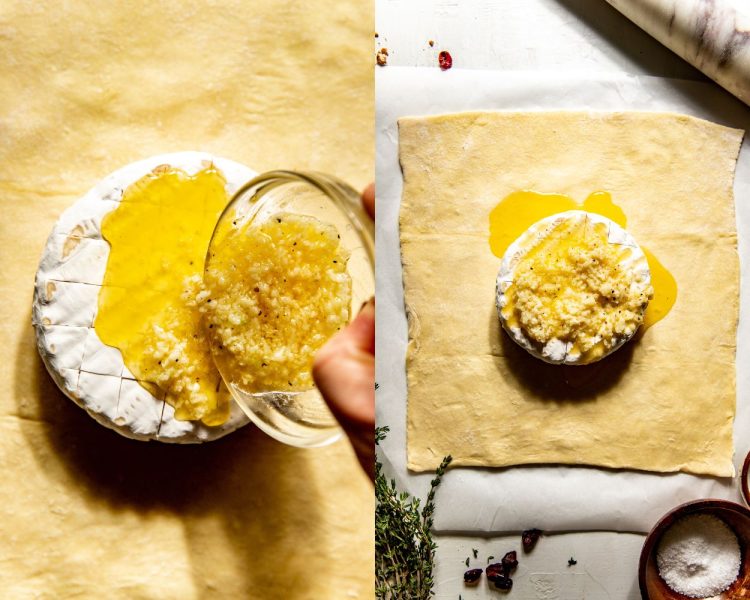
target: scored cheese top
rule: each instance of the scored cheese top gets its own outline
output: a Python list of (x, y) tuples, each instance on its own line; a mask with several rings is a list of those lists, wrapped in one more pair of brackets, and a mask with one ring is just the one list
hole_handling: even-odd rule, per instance
[(648, 263), (645, 255), (630, 235), (616, 223), (598, 214), (575, 210), (551, 216), (534, 224), (508, 248), (503, 258), (497, 280), (497, 308), (502, 325), (515, 341), (532, 354), (547, 362), (583, 365), (599, 360), (620, 347), (633, 336), (643, 321), (643, 313), (653, 294)]
[(141, 385), (126, 367), (120, 349), (103, 344), (94, 328), (99, 294), (105, 275), (110, 246), (102, 237), (102, 218), (117, 207), (127, 187), (160, 166), (169, 165), (193, 174), (213, 164), (221, 171), (226, 179), (226, 191), (230, 196), (256, 173), (235, 162), (198, 152), (183, 152), (157, 156), (126, 166), (105, 178), (64, 213), (57, 222), (46, 244), (36, 277), (32, 316), (40, 354), (49, 372), (62, 391), (102, 424), (134, 439), (190, 443), (216, 439), (247, 423), (247, 418), (233, 402), (228, 421), (221, 426), (209, 427), (198, 421), (176, 420), (174, 408), (166, 403), (155, 386)]

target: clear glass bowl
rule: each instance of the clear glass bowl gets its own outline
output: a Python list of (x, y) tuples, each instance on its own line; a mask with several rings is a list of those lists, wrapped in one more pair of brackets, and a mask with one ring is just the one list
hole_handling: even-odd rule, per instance
[[(352, 296), (350, 315), (355, 316), (363, 303), (374, 295), (374, 229), (372, 221), (362, 208), (359, 193), (345, 183), (332, 176), (314, 172), (270, 171), (257, 176), (239, 189), (221, 215), (213, 233), (206, 258), (205, 269), (209, 268), (212, 255), (230, 232), (253, 222), (261, 222), (279, 212), (310, 216), (337, 228), (342, 246), (351, 254), (346, 267), (352, 282)], [(221, 361), (215, 360), (222, 377), (234, 399), (253, 422), (264, 432), (283, 443), (300, 447), (313, 447), (327, 445), (339, 439), (342, 431), (316, 387), (298, 392), (282, 392), (274, 390), (251, 392), (243, 388), (230, 373), (222, 371)]]

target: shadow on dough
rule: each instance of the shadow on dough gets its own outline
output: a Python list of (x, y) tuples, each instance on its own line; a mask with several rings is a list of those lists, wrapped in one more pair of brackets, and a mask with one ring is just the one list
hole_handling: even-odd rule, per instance
[[(308, 598), (313, 581), (335, 581), (329, 536), (335, 528), (319, 509), (331, 498), (330, 489), (323, 489), (310, 465), (312, 460), (333, 462), (342, 456), (342, 449), (301, 450), (280, 444), (250, 425), (216, 441), (195, 446), (131, 440), (101, 426), (62, 393), (46, 371), (36, 349), (32, 327), (17, 348), (14, 390), (22, 429), (51, 487), (63, 488), (80, 510), (88, 511), (105, 526), (115, 521), (119, 514), (136, 512), (143, 515), (144, 548), (122, 548), (122, 552), (150, 552), (157, 558), (170, 555), (153, 550), (146, 517), (180, 521), (190, 554), (192, 580), (201, 597)], [(75, 547), (77, 534), (62, 521), (53, 530), (48, 542), (50, 556), (66, 557), (68, 548)], [(355, 514), (340, 514), (341, 521), (356, 522)], [(34, 495), (44, 496), (45, 490), (28, 490)], [(217, 566), (230, 554), (231, 564)]]
[[(507, 370), (531, 396), (544, 401), (569, 402), (579, 402), (592, 401), (617, 384), (629, 367), (639, 339), (638, 335), (611, 354), (603, 359), (594, 363), (578, 366), (549, 364), (531, 355), (514, 341), (501, 326), (494, 306), (490, 316), (490, 336), (494, 338), (493, 347), (499, 342), (500, 352), (499, 360), (505, 363)], [(500, 372), (505, 372), (501, 365), (496, 363)]]

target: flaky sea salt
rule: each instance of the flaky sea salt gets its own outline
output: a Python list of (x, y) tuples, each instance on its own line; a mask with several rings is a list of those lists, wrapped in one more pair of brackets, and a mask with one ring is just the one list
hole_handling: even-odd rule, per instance
[(689, 597), (704, 598), (716, 595), (725, 590), (734, 582), (738, 575), (741, 561), (741, 553), (736, 534), (720, 519), (708, 514), (693, 514), (680, 519), (663, 535), (657, 551), (657, 563), (659, 574), (670, 588)]

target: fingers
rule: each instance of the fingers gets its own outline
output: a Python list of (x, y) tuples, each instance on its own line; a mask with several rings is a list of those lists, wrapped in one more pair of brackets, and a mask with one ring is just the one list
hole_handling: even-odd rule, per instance
[(362, 194), (361, 198), (363, 206), (370, 217), (374, 220), (375, 218), (375, 187), (374, 183), (370, 183), (365, 189)]
[[(364, 305), (355, 319), (344, 329), (334, 336), (317, 352), (313, 366), (312, 373), (317, 386), (332, 412), (346, 433), (362, 467), (373, 481), (374, 476), (375, 366), (375, 301), (373, 297)], [(375, 184), (370, 184), (363, 192), (361, 198), (363, 207), (373, 221), (375, 216)]]
[(348, 436), (363, 468), (373, 480), (374, 476), (374, 429), (375, 409), (374, 405), (375, 347), (375, 308), (374, 299), (370, 299), (352, 322), (328, 341), (316, 354), (312, 372), (317, 386), (335, 416)]

